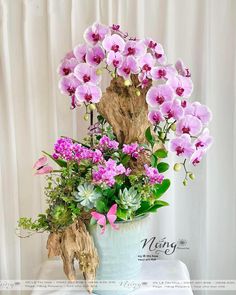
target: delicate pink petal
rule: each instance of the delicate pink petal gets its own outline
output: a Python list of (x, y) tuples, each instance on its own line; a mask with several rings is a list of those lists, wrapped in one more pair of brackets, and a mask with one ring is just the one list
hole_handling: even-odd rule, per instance
[(98, 23), (94, 23), (94, 24), (86, 29), (84, 33), (84, 38), (87, 43), (94, 45), (103, 40), (104, 40), (105, 36), (109, 34), (110, 34), (110, 32), (109, 27), (106, 26)]
[(170, 141), (170, 149), (171, 151), (176, 153), (177, 156), (182, 156), (189, 157), (194, 153), (195, 149), (191, 142), (191, 138), (189, 134), (184, 134), (179, 137), (175, 138)]
[(162, 79), (167, 80), (172, 78), (175, 77), (176, 73), (176, 70), (171, 66), (160, 66), (152, 68), (151, 73), (152, 79), (154, 80), (158, 80)]
[(38, 169), (36, 173), (34, 174), (37, 175), (41, 175), (51, 173), (53, 170), (53, 168), (49, 166), (45, 166), (43, 167)]
[(103, 50), (100, 46), (96, 46), (94, 47), (89, 49), (86, 56), (86, 60), (89, 65), (97, 67), (104, 59), (105, 58), (105, 54)]
[(161, 106), (160, 109), (161, 109), (161, 113), (166, 117), (168, 118), (166, 119), (170, 119), (172, 118), (176, 120), (180, 119), (183, 115), (183, 109), (179, 100), (175, 99), (176, 100), (164, 102)]
[(74, 73), (77, 79), (82, 83), (92, 83), (97, 84), (100, 82), (101, 78), (101, 76), (96, 74), (96, 69), (90, 65), (89, 65), (85, 63), (82, 63), (77, 65), (74, 71)]
[(71, 74), (67, 76), (64, 76), (60, 79), (59, 84), (59, 88), (62, 94), (72, 96), (75, 92), (77, 87), (81, 84), (79, 80), (76, 78), (74, 74)]
[(164, 121), (164, 118), (161, 112), (157, 110), (153, 110), (149, 112), (148, 115), (148, 120), (153, 124), (158, 124), (162, 121)]
[(196, 136), (200, 133), (202, 129), (202, 125), (201, 121), (197, 118), (191, 115), (187, 115), (181, 119), (177, 122), (176, 129), (176, 134), (180, 135), (186, 133), (186, 134), (190, 134), (192, 136)]
[(190, 159), (190, 162), (195, 166), (201, 162), (202, 158), (205, 154), (205, 151), (203, 150), (196, 150), (193, 154)]
[(208, 150), (212, 144), (213, 143), (213, 139), (209, 134), (209, 129), (207, 128), (205, 128), (202, 134), (195, 140), (194, 144), (196, 148), (197, 149)]
[(179, 75), (181, 75), (185, 77), (191, 77), (191, 74), (188, 68), (185, 68), (185, 67), (182, 60), (178, 60), (175, 65), (176, 70), (178, 71)]
[(121, 53), (119, 52), (110, 51), (109, 53), (108, 51), (107, 60), (107, 64), (110, 65), (114, 66), (116, 68), (120, 68), (122, 65), (124, 59)]
[(110, 51), (119, 52), (123, 52), (125, 46), (125, 42), (122, 37), (121, 38), (118, 34), (114, 34), (110, 36), (105, 36), (107, 37), (103, 40), (102, 44), (105, 50), (109, 52)]
[(76, 58), (79, 64), (80, 63), (86, 62), (86, 56), (88, 49), (89, 48), (87, 44), (80, 44), (76, 46), (73, 51)]
[(140, 57), (144, 55), (145, 55), (146, 51), (146, 47), (143, 41), (127, 41), (125, 47), (124, 51), (124, 55), (128, 56), (131, 55), (136, 57)]
[(39, 158), (35, 163), (33, 167), (33, 169), (37, 169), (45, 165), (46, 165), (47, 161), (48, 161), (46, 156), (42, 156), (44, 157)]
[(168, 80), (168, 85), (170, 85), (178, 96), (185, 98), (189, 98), (191, 96), (193, 89), (193, 84), (191, 79), (186, 77), (184, 77), (180, 75), (178, 75)]
[(212, 114), (208, 107), (199, 103), (200, 102), (195, 102), (193, 103), (188, 105), (185, 109), (185, 114), (187, 115), (189, 114), (194, 116), (200, 119), (203, 124), (206, 124), (210, 122), (212, 118)]
[(58, 68), (58, 72), (61, 76), (65, 76), (71, 74), (69, 73), (73, 73), (74, 70), (78, 63), (79, 62), (75, 59), (77, 58), (72, 58), (70, 59), (64, 59), (61, 63)]
[(157, 85), (159, 86), (155, 86), (151, 87), (147, 93), (146, 98), (147, 103), (152, 107), (157, 107), (163, 103), (167, 101), (169, 101), (173, 100), (174, 96), (174, 93), (172, 89), (169, 85)]
[(86, 83), (82, 85), (79, 85), (76, 90), (75, 94), (77, 98), (80, 102), (90, 103), (90, 102), (94, 103), (98, 103), (99, 102), (102, 95), (101, 89), (97, 86), (91, 83)]

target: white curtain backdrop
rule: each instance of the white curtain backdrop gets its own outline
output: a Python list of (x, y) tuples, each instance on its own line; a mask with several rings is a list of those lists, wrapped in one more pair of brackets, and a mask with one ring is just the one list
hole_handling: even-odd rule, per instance
[(16, 223), (19, 216), (29, 216), (36, 217), (36, 214), (45, 208), (43, 192), (43, 179), (33, 176), (32, 165), (40, 155), (41, 150), (51, 151), (53, 143), (59, 135), (65, 135), (82, 138), (86, 131), (86, 124), (78, 120), (81, 111), (70, 111), (69, 100), (60, 94), (58, 88), (57, 66), (63, 55), (78, 43), (83, 42), (83, 30), (96, 20), (106, 24), (118, 23), (133, 35), (141, 37), (150, 36), (163, 44), (170, 62), (174, 62), (180, 56), (190, 68), (195, 86), (193, 98), (209, 105), (214, 115), (210, 128), (214, 138), (214, 144), (207, 157), (195, 172), (197, 179), (186, 188), (181, 185), (182, 176), (173, 174), (173, 185), (166, 198), (170, 203), (170, 207), (161, 209), (157, 215), (153, 217), (153, 232), (159, 239), (166, 237), (170, 240), (186, 239), (189, 250), (178, 250), (175, 256), (165, 257), (169, 259), (178, 258), (187, 264), (192, 279), (236, 279), (236, 193), (235, 186), (236, 160), (235, 155), (236, 124), (235, 120), (236, 90), (236, 0), (216, 1), (212, 0), (73, 0), (0, 0), (0, 199), (0, 279), (34, 278), (42, 261), (46, 259), (45, 242), (46, 236), (35, 235), (29, 239), (19, 239), (15, 234)]

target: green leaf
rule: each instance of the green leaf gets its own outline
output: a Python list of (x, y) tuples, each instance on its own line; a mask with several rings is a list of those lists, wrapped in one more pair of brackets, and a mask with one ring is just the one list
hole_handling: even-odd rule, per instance
[(168, 152), (166, 150), (162, 149), (158, 149), (154, 154), (156, 157), (161, 158), (166, 158), (168, 154)]
[(128, 218), (128, 210), (123, 210), (125, 209), (118, 208), (117, 211), (117, 217), (121, 219), (122, 220), (127, 220)]
[(90, 220), (90, 225), (95, 225), (97, 223), (96, 219), (92, 218)]
[(41, 151), (48, 156), (61, 167), (67, 167), (67, 162), (61, 159), (54, 159), (53, 156), (48, 153), (44, 151)]
[(127, 165), (130, 160), (131, 158), (129, 155), (125, 154), (121, 159), (121, 162), (125, 167), (126, 163)]
[(148, 127), (145, 132), (145, 136), (147, 140), (151, 145), (153, 147), (155, 143), (155, 140), (151, 133), (151, 129), (152, 128)]
[(154, 155), (152, 155), (151, 158), (151, 166), (153, 167), (157, 167), (158, 158)]
[(151, 206), (149, 202), (147, 201), (143, 201), (141, 204), (140, 208), (136, 211), (136, 216), (140, 216), (146, 214), (150, 208)]
[(161, 173), (162, 173), (168, 170), (169, 168), (169, 164), (164, 162), (159, 162), (161, 163), (157, 164), (157, 166), (156, 166), (160, 174)]
[(106, 207), (106, 205), (104, 201), (102, 200), (97, 200), (96, 204), (96, 208), (98, 212), (103, 213), (105, 211)]
[(162, 183), (160, 184), (156, 184), (154, 187), (154, 195), (156, 199), (157, 197), (157, 199), (161, 197), (168, 189), (170, 186), (170, 180), (168, 179), (164, 179)]

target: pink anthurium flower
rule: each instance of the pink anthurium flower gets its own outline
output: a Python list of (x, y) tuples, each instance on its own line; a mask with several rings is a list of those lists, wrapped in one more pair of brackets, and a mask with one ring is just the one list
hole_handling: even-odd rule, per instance
[(117, 34), (114, 34), (110, 36), (106, 36), (102, 43), (103, 46), (106, 51), (123, 52), (125, 46), (125, 42), (122, 37)]
[(118, 230), (118, 225), (113, 222), (115, 222), (117, 218), (116, 214), (117, 210), (117, 204), (113, 204), (106, 215), (96, 212), (91, 212), (92, 217), (97, 221), (97, 225), (98, 224), (102, 227), (101, 232), (101, 234), (105, 234), (104, 233), (106, 229), (106, 225), (107, 221), (109, 222), (111, 226), (114, 230)]
[(36, 171), (35, 175), (39, 175), (51, 173), (53, 170), (54, 169), (50, 166), (48, 166), (47, 161), (48, 161), (46, 156), (42, 156), (44, 157), (39, 158), (36, 162), (33, 167), (33, 169), (36, 169)]
[(174, 93), (172, 88), (168, 85), (157, 85), (159, 86), (154, 86), (149, 89), (146, 96), (146, 100), (149, 106), (150, 105), (152, 107), (157, 107), (167, 101), (172, 101), (174, 97)]
[(171, 151), (176, 153), (177, 156), (182, 156), (189, 157), (194, 153), (195, 149), (191, 142), (191, 138), (189, 134), (183, 134), (179, 137), (175, 138), (170, 141), (170, 149)]
[(95, 46), (92, 48), (88, 49), (87, 53), (86, 58), (87, 63), (91, 65), (92, 66), (96, 67), (102, 62), (105, 57), (105, 54), (103, 49), (99, 46)]
[(102, 95), (101, 89), (98, 86), (91, 83), (86, 83), (82, 85), (79, 85), (76, 90), (75, 95), (79, 102), (83, 102), (88, 103), (92, 102), (93, 103), (97, 103), (99, 102)]
[(74, 73), (77, 79), (82, 83), (88, 83), (88, 82), (92, 83), (97, 84), (100, 82), (101, 78), (101, 76), (96, 74), (96, 69), (90, 65), (89, 65), (85, 63), (81, 63), (77, 65), (74, 71)]
[(99, 41), (103, 41), (106, 35), (110, 33), (110, 31), (108, 27), (104, 25), (98, 23), (94, 23), (94, 24), (86, 29), (84, 33), (84, 38), (86, 42), (92, 45), (94, 45), (98, 43)]

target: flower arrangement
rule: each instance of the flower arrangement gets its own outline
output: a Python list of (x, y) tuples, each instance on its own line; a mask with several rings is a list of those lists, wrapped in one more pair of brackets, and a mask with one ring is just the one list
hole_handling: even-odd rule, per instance
[[(45, 214), (40, 214), (36, 222), (29, 218), (22, 218), (18, 221), (20, 227), (29, 231), (59, 233), (80, 219), (88, 223), (100, 225), (102, 235), (105, 231), (108, 222), (115, 231), (119, 229), (119, 221), (125, 221), (154, 212), (168, 203), (160, 199), (169, 188), (170, 182), (165, 173), (170, 168), (166, 160), (169, 152), (175, 153), (179, 160), (174, 166), (175, 171), (184, 170), (183, 184), (187, 185), (188, 181), (196, 178), (190, 168), (199, 164), (213, 142), (207, 126), (212, 117), (211, 112), (207, 106), (189, 100), (193, 90), (190, 71), (180, 59), (173, 65), (168, 63), (162, 45), (150, 38), (140, 39), (131, 37), (120, 29), (120, 25), (107, 26), (96, 23), (85, 30), (84, 37), (86, 42), (77, 46), (62, 59), (58, 71), (60, 76), (59, 87), (60, 91), (71, 99), (71, 109), (85, 107), (84, 121), (90, 120), (87, 137), (81, 142), (64, 136), (57, 140), (52, 154), (47, 153), (34, 164), (36, 174), (47, 174), (47, 185), (45, 189), (48, 204), (48, 208)], [(103, 95), (100, 87), (101, 78), (106, 72), (111, 79), (110, 85)], [(57, 164), (57, 168), (48, 165), (48, 157)], [(99, 113), (95, 123), (95, 112), (96, 108)]]

